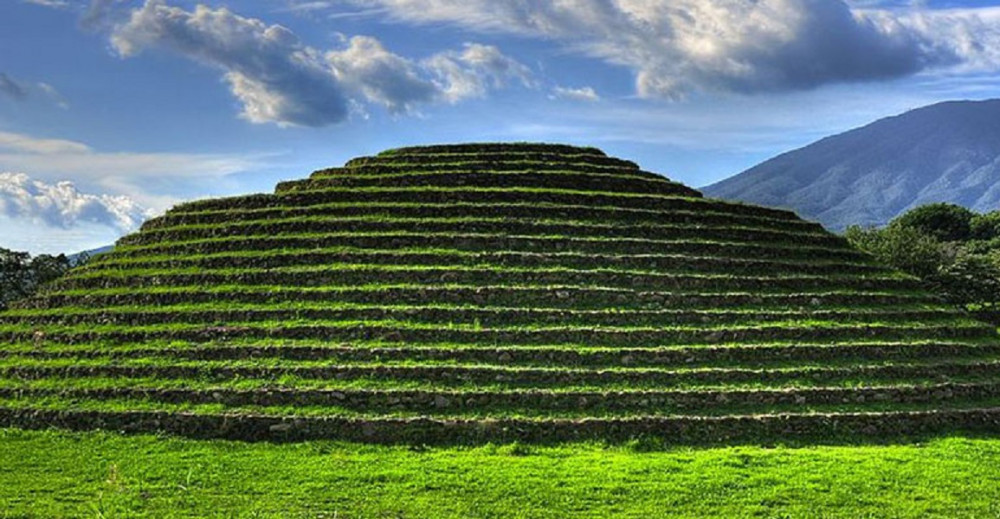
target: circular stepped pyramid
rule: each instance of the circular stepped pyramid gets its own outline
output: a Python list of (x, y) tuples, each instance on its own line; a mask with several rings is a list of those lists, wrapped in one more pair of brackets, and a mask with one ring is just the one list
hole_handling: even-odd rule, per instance
[(322, 438), (391, 442), (549, 441), (654, 437), (674, 442), (851, 438), (1000, 430), (1000, 344), (994, 331), (924, 293), (916, 280), (882, 266), (816, 225), (784, 211), (704, 199), (698, 192), (592, 148), (534, 144), (472, 144), (397, 149), (278, 185), (276, 193), (184, 203), (119, 241), (116, 248), (0, 316), (0, 425), (164, 431), (192, 436), (274, 440)]

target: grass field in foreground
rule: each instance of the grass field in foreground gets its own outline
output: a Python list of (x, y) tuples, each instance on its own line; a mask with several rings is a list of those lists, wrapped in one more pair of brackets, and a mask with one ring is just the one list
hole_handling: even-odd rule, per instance
[(681, 448), (649, 451), (635, 446), (606, 447), (591, 443), (549, 447), (517, 445), (422, 449), (327, 442), (279, 444), (202, 441), (139, 435), (0, 429), (0, 517), (408, 517), (660, 517), (664, 516), (783, 517), (1000, 517), (1000, 439), (950, 438), (903, 446), (858, 446)]

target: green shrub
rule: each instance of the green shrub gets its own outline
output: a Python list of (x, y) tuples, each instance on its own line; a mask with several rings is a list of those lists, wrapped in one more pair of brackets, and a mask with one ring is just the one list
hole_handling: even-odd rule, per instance
[(937, 238), (914, 227), (903, 225), (891, 225), (885, 229), (865, 228), (853, 225), (847, 229), (845, 236), (852, 245), (874, 256), (880, 261), (898, 269), (921, 278), (926, 278), (936, 274), (941, 266), (947, 264), (950, 254), (950, 249), (944, 246)]
[(972, 218), (970, 224), (971, 238), (974, 240), (992, 240), (1000, 237), (1000, 211), (992, 211), (994, 212), (976, 215)]
[(968, 209), (954, 204), (940, 203), (933, 203), (916, 208), (896, 218), (889, 224), (889, 228), (910, 228), (932, 236), (940, 241), (951, 242), (968, 240), (971, 235), (971, 221), (977, 215)]
[(927, 279), (934, 284), (954, 302), (979, 308), (988, 309), (997, 307), (1000, 303), (1000, 269), (991, 258), (979, 255), (961, 254), (950, 264), (942, 266), (937, 273)]

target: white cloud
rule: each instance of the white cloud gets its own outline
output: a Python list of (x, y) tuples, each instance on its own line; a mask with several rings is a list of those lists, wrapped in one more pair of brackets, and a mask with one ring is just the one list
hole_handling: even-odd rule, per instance
[(81, 223), (91, 223), (106, 226), (125, 232), (133, 230), (152, 213), (137, 203), (127, 196), (103, 194), (89, 194), (80, 192), (72, 182), (62, 181), (53, 184), (33, 179), (23, 173), (0, 173), (0, 214), (10, 218), (40, 221), (50, 226), (69, 230)]
[[(280, 125), (323, 126), (346, 120), (352, 105), (361, 101), (378, 104), (395, 113), (411, 111), (417, 104), (442, 100), (453, 101), (482, 94), (489, 88), (501, 88), (512, 76), (527, 84), (530, 73), (527, 68), (502, 54), (494, 47), (470, 44), (461, 52), (444, 52), (419, 63), (391, 52), (373, 37), (359, 36), (347, 40), (345, 48), (322, 51), (304, 44), (287, 28), (240, 16), (225, 8), (213, 9), (199, 4), (191, 11), (169, 6), (161, 0), (147, 0), (143, 6), (130, 12), (127, 21), (114, 27), (111, 34), (111, 44), (122, 57), (129, 57), (151, 48), (163, 48), (221, 70), (232, 92), (243, 104), (242, 117), (256, 123), (272, 122)], [(313, 10), (323, 4), (297, 4)]]
[(133, 11), (128, 22), (115, 28), (111, 38), (112, 45), (122, 57), (132, 56), (149, 47), (164, 47), (198, 61), (223, 69), (233, 92), (244, 104), (243, 116), (252, 122), (271, 122), (309, 126), (320, 126), (343, 120), (347, 114), (342, 88), (335, 78), (324, 68), (317, 52), (303, 45), (291, 31), (279, 25), (267, 25), (259, 20), (241, 17), (224, 8), (214, 9), (199, 5), (191, 12), (153, 0), (148, 0), (144, 6)]
[[(1000, 8), (981, 8), (977, 9), (916, 10), (904, 11), (899, 20), (901, 24), (926, 36), (937, 46), (959, 58), (952, 68), (953, 72), (964, 74), (972, 73), (995, 72), (1000, 68)], [(886, 13), (877, 12), (872, 16), (887, 17)]]
[(155, 210), (163, 210), (183, 198), (217, 191), (226, 176), (259, 167), (261, 156), (241, 156), (217, 154), (150, 153), (132, 152), (104, 152), (95, 150), (86, 144), (70, 140), (42, 138), (9, 132), (0, 132), (0, 170), (30, 172), (34, 178), (52, 183), (68, 177), (89, 188), (126, 195)]
[(570, 88), (557, 86), (553, 88), (552, 97), (577, 101), (594, 102), (599, 101), (600, 97), (592, 87)]
[(452, 23), (467, 29), (509, 33), (556, 41), (570, 50), (630, 68), (636, 75), (636, 92), (643, 97), (677, 98), (693, 91), (757, 92), (808, 89), (831, 83), (892, 79), (932, 70), (959, 70), (963, 67), (993, 70), (1000, 68), (1000, 25), (996, 9), (931, 10), (915, 5), (882, 9), (853, 9), (841, 0), (563, 0), (552, 2), (526, 2), (522, 0), (342, 0), (357, 6), (386, 8), (396, 20), (418, 23)]
[(424, 61), (423, 66), (433, 73), (442, 97), (452, 103), (466, 99), (485, 96), (488, 90), (505, 86), (512, 81), (520, 82), (524, 86), (535, 86), (530, 69), (518, 62), (502, 54), (497, 47), (473, 43), (466, 43), (462, 51), (446, 51), (435, 55)]
[(333, 7), (333, 2), (329, 1), (305, 1), (303, 2), (291, 2), (291, 5), (287, 9), (288, 11), (297, 12), (306, 12), (327, 10)]
[(392, 112), (405, 112), (410, 110), (417, 104), (431, 101), (436, 95), (433, 83), (419, 77), (413, 62), (386, 50), (378, 40), (364, 36), (357, 36), (350, 39), (346, 49), (328, 52), (325, 57), (338, 81), (351, 91), (358, 92), (368, 101), (384, 105)]
[(0, 132), (0, 150), (4, 150), (34, 154), (52, 155), (61, 154), (83, 154), (90, 153), (91, 149), (87, 145), (77, 142), (68, 140), (37, 138), (26, 135), (8, 132)]
[(52, 8), (58, 8), (60, 9), (69, 7), (69, 3), (65, 0), (22, 0), (23, 3), (32, 4)]

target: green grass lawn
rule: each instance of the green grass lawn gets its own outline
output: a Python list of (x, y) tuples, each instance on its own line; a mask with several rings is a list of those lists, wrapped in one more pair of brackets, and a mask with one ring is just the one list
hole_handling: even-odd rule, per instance
[(0, 517), (150, 517), (173, 516), (212, 517), (607, 517), (717, 516), (726, 517), (1000, 517), (1000, 439), (947, 438), (912, 445), (860, 446), (678, 448), (648, 451), (639, 447), (578, 444), (557, 447), (515, 445), (422, 449), (329, 442), (278, 444), (202, 441), (141, 435), (0, 429)]

